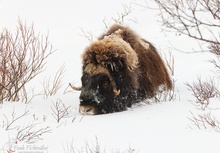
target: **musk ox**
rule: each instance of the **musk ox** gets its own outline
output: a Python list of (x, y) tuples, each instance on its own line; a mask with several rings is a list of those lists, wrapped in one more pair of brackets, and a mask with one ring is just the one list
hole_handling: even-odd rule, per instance
[(147, 98), (153, 97), (161, 86), (162, 86), (164, 90), (168, 90), (172, 88), (172, 83), (166, 68), (162, 60), (153, 45), (147, 41), (141, 38), (133, 31), (129, 28), (118, 24), (115, 24), (104, 34), (99, 37), (98, 40), (92, 43), (87, 47), (82, 55), (82, 78), (81, 76), (82, 88), (71, 87), (76, 90), (81, 90), (79, 113), (91, 115), (94, 114), (102, 114), (123, 111), (132, 106), (132, 104), (139, 102)]

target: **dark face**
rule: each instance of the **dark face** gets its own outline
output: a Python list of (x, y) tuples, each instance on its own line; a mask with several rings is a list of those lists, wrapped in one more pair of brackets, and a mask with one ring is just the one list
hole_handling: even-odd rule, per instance
[(81, 79), (82, 83), (82, 85), (80, 97), (80, 105), (79, 112), (83, 114), (86, 114), (90, 115), (107, 113), (111, 112), (111, 104), (113, 103), (115, 95), (114, 96), (113, 88), (111, 82), (111, 81), (108, 76), (103, 74), (99, 74), (91, 75), (87, 73), (84, 73)]

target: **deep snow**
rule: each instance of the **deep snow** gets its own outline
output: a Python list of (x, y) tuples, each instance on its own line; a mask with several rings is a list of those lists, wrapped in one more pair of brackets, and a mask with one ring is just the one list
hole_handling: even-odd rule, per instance
[[(56, 51), (48, 60), (46, 71), (32, 81), (29, 85), (38, 89), (42, 88), (42, 83), (45, 77), (53, 76), (58, 68), (65, 63), (66, 67), (66, 71), (63, 79), (64, 87), (54, 96), (44, 100), (43, 96), (36, 96), (28, 105), (21, 102), (5, 102), (0, 107), (0, 153), (13, 151), (18, 152), (47, 152), (52, 153), (56, 152), (71, 153), (73, 149), (77, 152), (89, 152), (88, 149), (100, 147), (101, 152), (132, 152), (145, 153), (149, 152), (158, 153), (165, 152), (174, 153), (188, 153), (193, 152), (208, 153), (220, 153), (220, 132), (216, 132), (213, 128), (209, 127), (200, 129), (193, 125), (189, 118), (192, 118), (191, 112), (195, 115), (199, 114), (210, 113), (219, 121), (220, 113), (220, 104), (219, 99), (212, 99), (210, 103), (209, 108), (204, 111), (198, 109), (188, 101), (194, 99), (184, 83), (196, 81), (197, 77), (200, 76), (205, 80), (210, 76), (216, 76), (213, 72), (216, 69), (208, 62), (215, 57), (208, 53), (187, 54), (174, 50), (172, 46), (186, 52), (198, 49), (197, 42), (183, 36), (178, 36), (174, 34), (161, 32), (160, 25), (157, 21), (156, 13), (152, 10), (147, 10), (134, 4), (135, 0), (127, 1), (123, 0), (115, 1), (89, 0), (77, 1), (73, 0), (55, 1), (50, 0), (46, 1), (40, 0), (36, 1), (22, 0), (18, 1), (12, 0), (0, 0), (0, 10), (1, 18), (0, 27), (6, 27), (13, 31), (17, 24), (18, 17), (30, 24), (34, 22), (36, 30), (44, 34), (49, 33), (49, 39)], [(176, 80), (176, 89), (177, 97), (175, 101), (148, 104), (144, 102), (134, 106), (126, 111), (117, 113), (93, 116), (84, 116), (78, 113), (79, 96), (79, 92), (74, 92), (62, 94), (69, 82), (74, 82), (80, 86), (81, 65), (80, 56), (84, 48), (89, 45), (89, 41), (82, 36), (82, 29), (91, 32), (94, 36), (94, 41), (105, 29), (103, 20), (110, 22), (111, 18), (118, 18), (118, 13), (123, 12), (123, 4), (131, 5), (134, 10), (126, 21), (126, 25), (128, 25), (143, 37), (153, 43), (158, 49), (163, 57), (171, 52), (175, 61), (175, 69), (174, 80)], [(27, 132), (32, 133), (45, 128), (48, 132), (37, 137), (35, 143), (29, 144), (23, 141), (17, 141), (16, 138), (19, 130), (23, 129), (29, 125), (35, 125)], [(53, 104), (59, 99), (68, 109), (69, 114), (58, 123), (53, 116)], [(25, 110), (29, 112), (15, 122), (9, 127), (13, 129), (6, 130), (7, 120), (10, 122), (14, 111), (15, 118), (23, 114)], [(138, 22), (133, 22), (134, 16)]]

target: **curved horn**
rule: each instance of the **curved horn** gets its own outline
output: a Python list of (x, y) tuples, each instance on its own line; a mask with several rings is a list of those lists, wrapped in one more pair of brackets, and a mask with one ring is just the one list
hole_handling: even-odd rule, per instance
[(70, 82), (69, 85), (73, 90), (80, 91), (81, 89), (81, 87), (77, 87), (73, 86)]
[(113, 90), (115, 96), (118, 96), (120, 94), (120, 90), (121, 89), (117, 90), (117, 87), (115, 82), (111, 76), (109, 76), (112, 86)]
[(113, 91), (115, 96), (118, 96), (120, 93), (120, 88), (119, 90), (115, 90)]

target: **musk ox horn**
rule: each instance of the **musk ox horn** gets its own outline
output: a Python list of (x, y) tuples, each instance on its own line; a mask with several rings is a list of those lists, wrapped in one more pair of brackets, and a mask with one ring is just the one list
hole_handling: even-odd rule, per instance
[(120, 88), (119, 90), (115, 90), (113, 91), (115, 96), (118, 96), (120, 93)]
[(109, 78), (110, 78), (113, 89), (114, 95), (117, 96), (120, 94), (120, 88), (118, 91), (117, 88), (116, 84), (112, 77), (109, 76)]
[(81, 89), (81, 87), (77, 87), (73, 86), (70, 82), (69, 85), (73, 90), (80, 91)]

